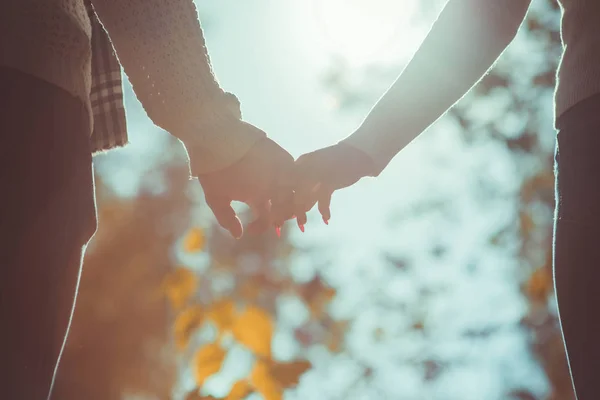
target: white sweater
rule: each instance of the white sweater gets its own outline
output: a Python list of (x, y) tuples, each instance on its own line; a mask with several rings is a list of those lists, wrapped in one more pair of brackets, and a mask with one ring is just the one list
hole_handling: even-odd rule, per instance
[[(194, 173), (204, 173), (220, 169), (241, 158), (264, 134), (258, 130), (254, 131), (240, 129), (241, 124), (231, 123), (241, 117), (213, 75), (197, 13), (193, 0), (91, 0), (94, 8), (110, 37), (124, 70), (132, 84), (135, 92), (153, 122), (183, 141), (194, 164)], [(83, 0), (0, 0), (0, 66), (15, 68), (54, 84), (82, 100), (90, 108), (91, 64), (90, 23)]]

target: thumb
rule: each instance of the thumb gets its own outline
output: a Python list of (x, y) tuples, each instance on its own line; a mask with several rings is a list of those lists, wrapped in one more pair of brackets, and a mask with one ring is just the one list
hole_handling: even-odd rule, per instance
[(241, 222), (231, 205), (231, 201), (227, 199), (218, 197), (207, 196), (206, 201), (221, 227), (229, 231), (232, 236), (236, 239), (242, 238), (243, 233), (243, 227)]

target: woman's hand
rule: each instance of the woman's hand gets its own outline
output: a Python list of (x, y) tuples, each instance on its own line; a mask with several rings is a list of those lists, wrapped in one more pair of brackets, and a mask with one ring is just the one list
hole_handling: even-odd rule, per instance
[[(330, 206), (331, 197), (334, 191), (352, 185), (364, 177), (377, 175), (374, 161), (365, 153), (347, 144), (341, 143), (301, 156), (295, 163), (293, 187), (295, 191), (293, 209), (299, 226), (302, 232), (307, 221), (306, 214), (316, 203), (326, 225), (331, 217)], [(275, 210), (283, 215), (285, 210)]]

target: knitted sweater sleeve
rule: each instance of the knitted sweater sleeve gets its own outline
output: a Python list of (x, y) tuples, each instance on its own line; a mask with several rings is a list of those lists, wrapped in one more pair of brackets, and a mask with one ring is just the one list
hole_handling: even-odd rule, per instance
[(236, 97), (222, 90), (213, 74), (196, 8), (192, 0), (92, 0), (94, 8), (110, 37), (121, 64), (146, 112), (156, 125), (168, 131), (183, 142), (189, 154), (193, 176), (225, 168), (238, 160), (259, 140), (266, 135), (258, 129), (243, 129), (244, 124), (239, 123), (241, 118), (240, 105)]

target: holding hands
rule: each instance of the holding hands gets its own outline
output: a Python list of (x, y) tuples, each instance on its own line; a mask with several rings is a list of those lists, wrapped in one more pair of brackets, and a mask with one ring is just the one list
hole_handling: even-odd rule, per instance
[(293, 202), (293, 209), (300, 229), (304, 232), (304, 225), (307, 221), (306, 213), (318, 202), (318, 209), (326, 225), (331, 217), (330, 204), (333, 192), (352, 185), (364, 177), (375, 176), (375, 166), (372, 160), (368, 155), (352, 146), (344, 143), (337, 144), (300, 156), (295, 164), (293, 187), (294, 191)]
[[(231, 233), (234, 238), (241, 238), (244, 229), (241, 222), (231, 205), (231, 201), (240, 201), (246, 203), (254, 213), (256, 219), (248, 225), (248, 230), (252, 233), (262, 233), (272, 226), (276, 224), (272, 211), (272, 207), (276, 207), (280, 221), (277, 226), (283, 225), (283, 221), (293, 218), (293, 190), (289, 182), (293, 174), (294, 160), (290, 154), (273, 141), (265, 137), (261, 139), (237, 162), (223, 169), (207, 174), (199, 175), (198, 179), (203, 188), (207, 204), (211, 209), (220, 225)], [(258, 128), (239, 120), (244, 129), (257, 130)]]
[[(231, 201), (241, 201), (250, 206), (256, 218), (247, 228), (252, 233), (263, 233), (273, 225), (279, 234), (279, 230), (285, 221), (296, 217), (298, 225), (303, 232), (307, 219), (307, 213), (316, 203), (326, 225), (331, 217), (330, 204), (332, 195), (335, 190), (351, 186), (363, 177), (375, 175), (374, 163), (368, 155), (350, 145), (341, 143), (303, 155), (295, 162), (290, 154), (270, 139), (265, 137), (254, 145), (239, 161), (224, 169), (199, 176), (199, 180), (203, 188), (206, 200), (220, 225), (231, 233), (234, 238), (241, 238), (243, 231), (242, 225), (231, 205)], [(239, 120), (244, 129), (254, 130), (258, 128)]]

